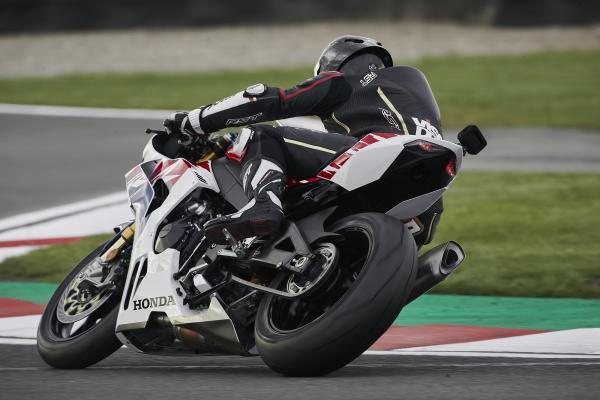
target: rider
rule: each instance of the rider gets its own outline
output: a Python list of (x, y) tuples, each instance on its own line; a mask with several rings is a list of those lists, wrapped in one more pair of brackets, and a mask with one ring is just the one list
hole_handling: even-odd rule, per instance
[[(328, 132), (283, 126), (250, 125), (242, 129), (235, 142), (227, 153), (228, 157), (241, 163), (243, 188), (249, 200), (248, 204), (236, 213), (215, 218), (204, 225), (207, 238), (216, 243), (227, 243), (222, 228), (226, 229), (238, 240), (253, 236), (269, 237), (275, 234), (284, 220), (281, 199), (289, 175), (295, 179), (306, 179), (316, 176), (323, 166), (352, 146), (363, 136), (372, 132), (380, 132), (441, 137), (440, 112), (426, 79), (419, 70), (408, 66), (393, 67), (391, 55), (379, 42), (370, 38), (346, 35), (335, 39), (323, 51), (314, 69), (314, 76), (292, 88), (286, 89), (257, 84), (213, 104), (202, 106), (189, 112), (176, 112), (167, 118), (164, 124), (170, 132), (181, 136), (183, 144), (191, 144), (200, 136), (228, 127), (239, 126), (300, 116), (319, 116)], [(440, 200), (427, 211), (410, 222), (418, 245), (423, 245), (430, 241), (443, 208)]]

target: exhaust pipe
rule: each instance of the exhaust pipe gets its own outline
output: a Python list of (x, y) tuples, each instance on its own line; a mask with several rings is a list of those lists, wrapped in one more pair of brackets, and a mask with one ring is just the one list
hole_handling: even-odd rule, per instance
[(406, 303), (407, 304), (411, 302), (444, 280), (458, 268), (465, 258), (465, 253), (459, 244), (453, 241), (449, 241), (434, 248), (419, 257), (417, 275), (415, 283)]
[(183, 342), (188, 346), (194, 348), (202, 348), (206, 347), (206, 339), (196, 331), (192, 329), (183, 327), (175, 326), (173, 328), (173, 332), (176, 338), (177, 339)]

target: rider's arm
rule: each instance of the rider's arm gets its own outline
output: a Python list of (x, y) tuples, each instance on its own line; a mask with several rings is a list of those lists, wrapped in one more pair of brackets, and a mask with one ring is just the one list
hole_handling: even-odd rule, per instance
[(193, 110), (189, 114), (189, 120), (193, 128), (199, 133), (210, 133), (228, 127), (247, 125), (254, 123), (307, 115), (327, 115), (338, 105), (347, 100), (353, 90), (341, 72), (326, 72), (305, 81), (290, 89), (271, 87), (261, 84), (254, 85), (243, 91), (210, 105)]

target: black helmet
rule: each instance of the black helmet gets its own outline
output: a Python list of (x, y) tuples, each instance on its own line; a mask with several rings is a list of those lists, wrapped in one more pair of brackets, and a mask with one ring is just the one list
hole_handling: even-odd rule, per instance
[(382, 61), (385, 67), (391, 67), (393, 63), (390, 53), (383, 47), (381, 43), (373, 39), (365, 37), (350, 35), (346, 35), (335, 39), (324, 49), (314, 69), (315, 76), (324, 71), (339, 71), (343, 64), (351, 58), (359, 53), (371, 53), (377, 55)]

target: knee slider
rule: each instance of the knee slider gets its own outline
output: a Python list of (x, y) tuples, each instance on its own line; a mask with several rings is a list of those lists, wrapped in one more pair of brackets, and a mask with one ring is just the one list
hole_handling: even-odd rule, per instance
[(255, 131), (250, 127), (244, 127), (237, 136), (231, 148), (227, 152), (228, 157), (237, 161), (241, 161), (246, 153), (248, 143), (251, 141), (255, 133)]

